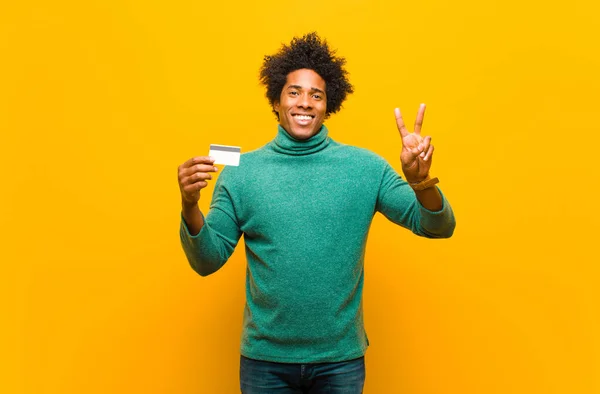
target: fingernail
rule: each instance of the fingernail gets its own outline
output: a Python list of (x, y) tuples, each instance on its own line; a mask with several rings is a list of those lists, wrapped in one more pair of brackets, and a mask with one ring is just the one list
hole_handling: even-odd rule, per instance
[(218, 169), (217, 167), (213, 167), (215, 172), (219, 170)]

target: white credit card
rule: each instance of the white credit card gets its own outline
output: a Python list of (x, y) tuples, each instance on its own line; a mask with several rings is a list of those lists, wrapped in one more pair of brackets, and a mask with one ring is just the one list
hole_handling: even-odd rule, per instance
[(226, 145), (210, 144), (209, 156), (213, 157), (215, 160), (214, 164), (221, 164), (233, 166), (239, 166), (241, 148), (236, 146), (228, 146)]

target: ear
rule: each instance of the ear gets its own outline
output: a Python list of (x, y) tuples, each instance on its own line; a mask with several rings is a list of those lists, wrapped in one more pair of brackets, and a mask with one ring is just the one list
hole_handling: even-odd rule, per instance
[(279, 108), (280, 104), (279, 101), (274, 101), (273, 105), (273, 109), (277, 112), (279, 112)]

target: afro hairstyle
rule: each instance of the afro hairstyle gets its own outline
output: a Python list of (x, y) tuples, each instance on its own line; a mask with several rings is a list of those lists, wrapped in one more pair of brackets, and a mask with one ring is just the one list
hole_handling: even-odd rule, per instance
[[(272, 107), (279, 101), (282, 90), (286, 83), (288, 74), (299, 69), (310, 69), (316, 72), (326, 82), (326, 96), (327, 100), (326, 113), (326, 119), (331, 114), (339, 111), (348, 94), (353, 93), (353, 88), (348, 79), (348, 73), (343, 67), (346, 62), (344, 58), (335, 56), (335, 50), (331, 50), (326, 41), (321, 39), (315, 31), (300, 37), (294, 37), (289, 46), (284, 44), (278, 52), (272, 56), (266, 55), (260, 71), (260, 82), (267, 87), (266, 96)], [(279, 114), (273, 109), (273, 111), (279, 120)]]

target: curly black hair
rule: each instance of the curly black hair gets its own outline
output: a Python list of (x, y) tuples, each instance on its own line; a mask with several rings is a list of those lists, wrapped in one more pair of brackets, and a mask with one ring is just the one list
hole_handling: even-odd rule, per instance
[[(348, 73), (343, 67), (346, 62), (344, 58), (335, 56), (335, 50), (331, 50), (326, 41), (321, 39), (316, 32), (311, 32), (300, 38), (294, 37), (289, 46), (284, 44), (278, 52), (272, 56), (266, 55), (260, 71), (260, 80), (267, 88), (266, 96), (272, 106), (279, 101), (282, 90), (287, 80), (287, 74), (299, 69), (311, 69), (321, 76), (326, 84), (326, 93), (327, 103), (325, 116), (327, 117), (331, 114), (339, 111), (348, 94), (353, 93), (353, 88), (348, 79)], [(273, 107), (273, 111), (279, 120), (279, 115)]]

